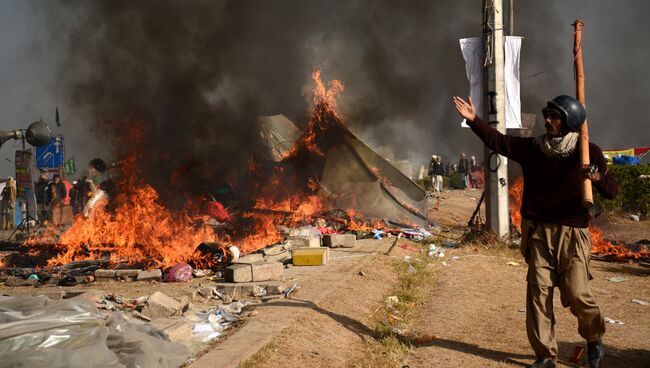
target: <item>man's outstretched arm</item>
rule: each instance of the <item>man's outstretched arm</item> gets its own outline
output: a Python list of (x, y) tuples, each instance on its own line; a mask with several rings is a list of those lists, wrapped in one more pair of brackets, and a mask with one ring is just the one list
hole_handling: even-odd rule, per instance
[(467, 123), (475, 134), (492, 150), (502, 155), (518, 161), (525, 155), (525, 149), (522, 138), (508, 136), (501, 133), (492, 127), (476, 114), (476, 109), (470, 97), (467, 102), (458, 96), (453, 96), (453, 102), (460, 116), (466, 119)]

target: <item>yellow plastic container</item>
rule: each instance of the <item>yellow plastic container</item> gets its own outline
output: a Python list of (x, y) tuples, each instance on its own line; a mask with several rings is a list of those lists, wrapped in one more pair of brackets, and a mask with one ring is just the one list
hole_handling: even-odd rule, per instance
[(321, 266), (327, 264), (329, 257), (329, 247), (320, 247), (316, 248), (312, 247), (313, 248), (297, 248), (292, 251), (292, 261), (295, 266)]

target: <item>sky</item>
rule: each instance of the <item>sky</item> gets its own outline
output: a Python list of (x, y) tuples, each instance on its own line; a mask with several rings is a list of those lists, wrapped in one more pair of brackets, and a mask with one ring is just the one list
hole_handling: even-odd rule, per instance
[[(145, 145), (155, 160), (175, 152), (185, 161), (213, 154), (213, 163), (241, 148), (231, 142), (245, 142), (256, 115), (284, 114), (301, 126), (308, 117), (312, 67), (320, 65), (325, 79), (340, 79), (346, 87), (338, 105), (352, 131), (372, 147), (393, 152), (396, 158), (425, 163), (432, 154), (442, 154), (444, 161), (457, 159), (460, 152), (481, 155), (480, 142), (469, 130), (460, 128), (450, 97), (467, 94), (468, 87), (457, 39), (481, 34), (481, 0), (385, 2), (366, 0), (334, 1), (137, 1), (0, 1), (0, 130), (20, 129), (41, 118), (65, 138), (66, 158), (75, 157), (80, 170), (95, 156), (110, 161), (129, 125), (127, 117), (135, 111), (151, 120), (152, 138)], [(515, 35), (523, 36), (521, 64), (522, 111), (536, 113), (557, 94), (574, 94), (571, 23), (578, 18), (585, 20), (584, 57), (590, 137), (604, 149), (650, 146), (650, 132), (646, 120), (650, 113), (650, 42), (650, 23), (644, 19), (650, 12), (650, 2), (637, 0), (611, 1), (552, 0), (548, 1), (515, 1)], [(0, 177), (13, 176), (16, 142), (10, 141), (0, 147)], [(53, 124), (56, 106), (61, 114), (61, 128)], [(106, 119), (121, 119), (125, 123), (106, 127)], [(215, 173), (228, 169), (215, 164)]]

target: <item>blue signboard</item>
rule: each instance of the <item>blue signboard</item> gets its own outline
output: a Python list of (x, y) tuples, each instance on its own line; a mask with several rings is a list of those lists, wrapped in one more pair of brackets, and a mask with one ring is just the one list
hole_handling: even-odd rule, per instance
[(59, 135), (50, 138), (49, 142), (46, 145), (36, 148), (36, 166), (39, 168), (60, 168), (64, 163), (64, 149), (63, 136)]

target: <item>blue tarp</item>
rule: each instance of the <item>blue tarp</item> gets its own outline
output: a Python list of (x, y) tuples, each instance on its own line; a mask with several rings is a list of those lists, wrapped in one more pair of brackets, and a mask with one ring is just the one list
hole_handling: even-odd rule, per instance
[(638, 157), (634, 156), (627, 156), (623, 155), (621, 156), (615, 156), (613, 159), (613, 163), (616, 165), (636, 165), (640, 163), (640, 159)]

